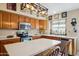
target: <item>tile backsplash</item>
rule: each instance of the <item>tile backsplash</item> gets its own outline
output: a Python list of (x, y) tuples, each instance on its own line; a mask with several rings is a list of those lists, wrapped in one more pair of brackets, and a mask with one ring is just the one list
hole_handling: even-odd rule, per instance
[[(9, 35), (17, 36), (16, 35), (17, 30), (0, 30), (0, 37), (5, 37)], [(39, 30), (35, 29), (32, 29), (28, 31), (28, 34), (31, 35), (39, 34)]]
[(16, 31), (18, 30), (0, 30), (0, 36), (7, 37), (5, 36), (11, 35), (16, 36)]

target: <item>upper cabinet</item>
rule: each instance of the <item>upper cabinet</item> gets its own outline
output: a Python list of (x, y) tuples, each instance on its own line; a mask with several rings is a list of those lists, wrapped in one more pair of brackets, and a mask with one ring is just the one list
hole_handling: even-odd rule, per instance
[(47, 20), (39, 20), (39, 28), (40, 32), (45, 32), (45, 31), (47, 28)]
[(19, 21), (18, 19), (19, 23), (21, 22), (25, 22), (25, 16), (19, 15)]
[(48, 24), (48, 20), (44, 20), (44, 29), (47, 29)]
[(40, 20), (33, 18), (21, 15), (16, 14), (3, 11), (0, 11), (0, 29), (19, 29), (19, 24), (23, 22), (28, 23), (30, 23), (32, 27), (32, 29), (39, 29), (43, 30), (47, 29), (47, 20)]
[(31, 21), (32, 29), (35, 29), (36, 28), (35, 19), (33, 18), (31, 18)]
[(26, 23), (30, 23), (31, 22), (31, 18), (27, 17), (25, 17), (25, 21)]
[(39, 29), (42, 29), (40, 30), (44, 29), (44, 20), (39, 20)]
[(11, 23), (10, 21), (11, 27), (11, 29), (18, 29), (18, 24), (19, 26), (18, 21), (18, 15), (16, 14), (11, 13), (11, 18), (10, 16)]
[(2, 12), (0, 10), (0, 30), (2, 27)]
[(6, 12), (2, 12), (2, 28), (5, 29), (10, 29), (10, 13)]
[(36, 29), (39, 29), (39, 20), (37, 19), (34, 21), (36, 22), (35, 27), (36, 25)]

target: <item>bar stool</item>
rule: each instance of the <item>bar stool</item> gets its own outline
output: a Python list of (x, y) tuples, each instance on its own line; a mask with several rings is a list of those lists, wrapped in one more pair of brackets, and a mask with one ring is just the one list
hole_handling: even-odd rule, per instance
[(61, 51), (60, 52), (62, 53), (61, 56), (68, 56), (69, 52), (68, 54), (69, 48), (70, 41), (62, 41), (64, 42), (60, 44)]
[(62, 43), (58, 46), (57, 46), (54, 48), (52, 48), (52, 52), (48, 55), (51, 56), (68, 56), (68, 50), (70, 42), (71, 41), (63, 41), (63, 43)]

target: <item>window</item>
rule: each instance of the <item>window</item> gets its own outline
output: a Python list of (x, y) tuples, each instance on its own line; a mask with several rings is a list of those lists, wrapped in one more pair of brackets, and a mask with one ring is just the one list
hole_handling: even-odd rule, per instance
[(57, 20), (53, 20), (52, 23), (52, 34), (57, 34), (62, 35), (66, 35), (66, 19), (62, 19), (64, 18)]

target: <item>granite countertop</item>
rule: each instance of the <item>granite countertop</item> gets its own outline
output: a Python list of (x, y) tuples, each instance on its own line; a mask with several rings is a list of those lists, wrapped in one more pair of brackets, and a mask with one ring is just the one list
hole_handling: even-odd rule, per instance
[(6, 36), (0, 36), (0, 40), (5, 40), (9, 39), (20, 38), (20, 37), (15, 36), (11, 38), (7, 38)]

